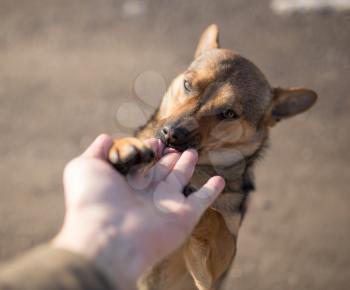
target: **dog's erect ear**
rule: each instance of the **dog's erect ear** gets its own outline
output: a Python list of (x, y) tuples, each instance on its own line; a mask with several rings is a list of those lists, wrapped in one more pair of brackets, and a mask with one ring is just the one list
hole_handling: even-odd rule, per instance
[(205, 30), (202, 34), (197, 47), (195, 54), (195, 58), (196, 58), (204, 52), (204, 51), (215, 48), (219, 48), (219, 30), (217, 24), (213, 24), (208, 27)]
[(313, 91), (308, 89), (302, 88), (291, 88), (287, 89), (279, 88), (275, 88), (273, 91), (273, 105), (271, 113), (271, 124), (274, 124), (282, 119), (291, 117), (303, 112), (307, 110), (314, 105), (317, 99), (317, 94)]

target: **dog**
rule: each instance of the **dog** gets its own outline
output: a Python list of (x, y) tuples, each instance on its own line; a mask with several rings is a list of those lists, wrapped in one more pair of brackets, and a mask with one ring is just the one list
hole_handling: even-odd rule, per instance
[(266, 147), (270, 128), (279, 122), (303, 112), (313, 106), (317, 99), (317, 95), (314, 91), (303, 88), (288, 88), (272, 87), (263, 74), (252, 62), (231, 50), (219, 48), (219, 31), (217, 25), (213, 24), (204, 31), (199, 41), (194, 60), (188, 69), (174, 79), (164, 96), (158, 108), (148, 122), (136, 132), (135, 137), (116, 139), (109, 153), (110, 160), (120, 172), (127, 173), (132, 166), (152, 161), (154, 156), (143, 140), (153, 137), (160, 139), (166, 146), (181, 152), (189, 148), (195, 148), (199, 154), (198, 162), (192, 180), (184, 192), (187, 194), (204, 184), (209, 177), (216, 175), (222, 175), (226, 182), (225, 189), (209, 209), (205, 213), (185, 244), (140, 280), (139, 290), (210, 290), (219, 288), (235, 257), (238, 232), (246, 211), (249, 194), (254, 188), (253, 167)]

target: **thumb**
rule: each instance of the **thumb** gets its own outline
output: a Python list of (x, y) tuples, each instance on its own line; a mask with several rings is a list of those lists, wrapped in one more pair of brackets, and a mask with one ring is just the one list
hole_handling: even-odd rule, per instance
[(209, 179), (200, 189), (190, 195), (186, 200), (186, 202), (188, 205), (196, 223), (205, 211), (212, 203), (218, 196), (225, 187), (225, 181), (222, 177), (218, 176), (214, 176)]
[(111, 147), (113, 142), (111, 137), (105, 134), (100, 134), (93, 142), (85, 151), (81, 156), (85, 158), (96, 158), (104, 160), (107, 160), (108, 152), (108, 151)]

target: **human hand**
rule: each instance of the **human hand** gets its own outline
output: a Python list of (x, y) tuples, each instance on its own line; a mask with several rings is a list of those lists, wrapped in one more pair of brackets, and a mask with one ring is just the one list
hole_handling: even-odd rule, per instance
[[(212, 177), (203, 187), (186, 198), (182, 193), (183, 188), (189, 181), (192, 176), (197, 160), (197, 153), (193, 150), (188, 150), (182, 153), (170, 153), (162, 157), (158, 163), (145, 175), (136, 170), (125, 178), (116, 171), (107, 161), (108, 151), (112, 144), (112, 139), (105, 135), (100, 135), (82, 155), (68, 163), (64, 172), (64, 185), (65, 191), (66, 213), (63, 227), (53, 242), (54, 246), (80, 253), (98, 264), (114, 283), (124, 289), (135, 289), (137, 279), (147, 270), (163, 259), (182, 244), (188, 237), (203, 213), (224, 187), (224, 180), (220, 177)], [(159, 143), (155, 138), (145, 141), (155, 152), (159, 152)]]

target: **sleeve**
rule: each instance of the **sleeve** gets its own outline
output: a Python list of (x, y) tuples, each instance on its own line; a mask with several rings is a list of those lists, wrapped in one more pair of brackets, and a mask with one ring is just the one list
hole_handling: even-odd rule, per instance
[(92, 262), (82, 256), (66, 250), (53, 248), (49, 246), (41, 246), (18, 258), (11, 261), (0, 267), (0, 290), (84, 290), (117, 290), (97, 266)]

